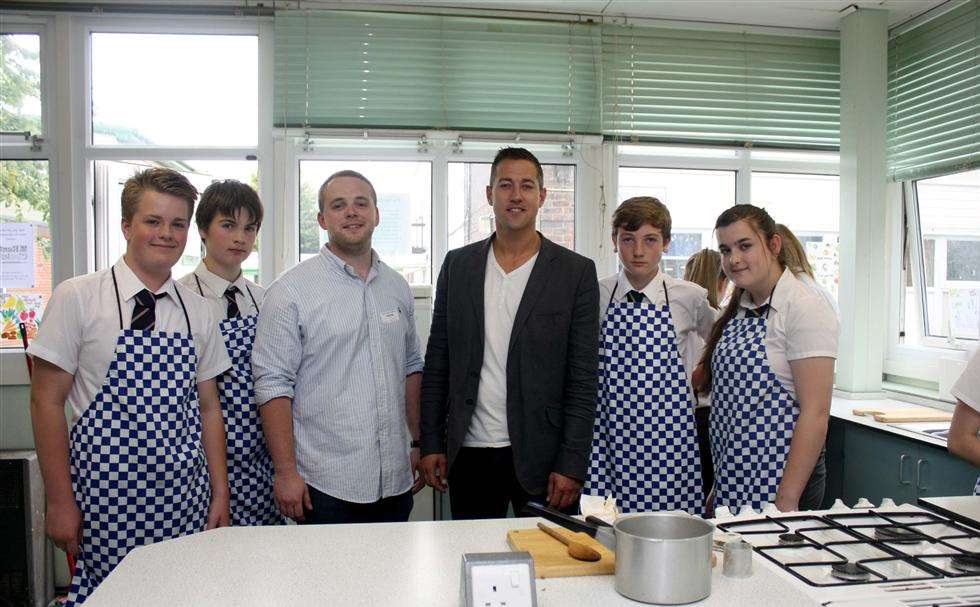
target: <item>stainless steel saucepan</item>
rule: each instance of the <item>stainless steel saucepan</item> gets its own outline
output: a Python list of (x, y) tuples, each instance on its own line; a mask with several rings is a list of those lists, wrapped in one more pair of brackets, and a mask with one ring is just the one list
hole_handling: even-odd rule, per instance
[(576, 532), (585, 532), (616, 553), (615, 590), (625, 597), (645, 603), (678, 604), (694, 602), (709, 597), (711, 590), (711, 555), (714, 526), (705, 520), (684, 513), (672, 512), (643, 513), (620, 516), (612, 527), (595, 517), (590, 517), (584, 522), (538, 503), (529, 502), (525, 510)]

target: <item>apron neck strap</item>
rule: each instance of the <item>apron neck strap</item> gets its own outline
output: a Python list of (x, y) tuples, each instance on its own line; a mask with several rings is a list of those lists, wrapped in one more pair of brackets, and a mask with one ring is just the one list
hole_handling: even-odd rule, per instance
[[(254, 296), (246, 283), (245, 285), (245, 289), (249, 296), (257, 313), (259, 308)], [(197, 284), (200, 295), (204, 296), (202, 284), (196, 272), (193, 274)]]
[[(118, 282), (115, 274), (114, 267), (110, 268), (116, 298), (118, 315), (120, 330), (124, 330), (123, 320), (121, 308), (121, 297), (119, 293)], [(188, 329), (188, 334), (191, 339), (193, 339), (193, 335), (187, 310), (179, 291), (175, 287), (174, 292), (182, 309)], [(201, 284), (198, 282), (199, 288)]]

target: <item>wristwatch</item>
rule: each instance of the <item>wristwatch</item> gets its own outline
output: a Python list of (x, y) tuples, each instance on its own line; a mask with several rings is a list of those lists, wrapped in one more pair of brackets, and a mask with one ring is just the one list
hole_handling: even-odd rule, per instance
[(420, 448), (421, 446), (421, 440), (419, 439), (415, 439), (417, 440), (412, 440), (410, 444), (410, 448), (414, 449), (415, 448)]

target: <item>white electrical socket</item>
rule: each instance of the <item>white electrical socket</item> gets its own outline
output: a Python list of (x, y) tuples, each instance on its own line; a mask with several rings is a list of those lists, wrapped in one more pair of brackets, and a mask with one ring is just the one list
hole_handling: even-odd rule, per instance
[(463, 556), (461, 577), (461, 604), (466, 607), (537, 607), (534, 579), (533, 561), (529, 553), (523, 552), (468, 554)]

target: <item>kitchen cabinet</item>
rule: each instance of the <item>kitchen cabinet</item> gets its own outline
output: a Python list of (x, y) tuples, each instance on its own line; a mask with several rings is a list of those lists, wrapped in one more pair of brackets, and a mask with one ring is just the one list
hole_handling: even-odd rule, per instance
[(836, 420), (831, 424), (828, 439), (828, 490), (824, 504), (839, 498), (851, 506), (860, 498), (867, 498), (877, 505), (886, 497), (894, 499), (896, 503), (914, 503), (918, 497), (965, 495), (972, 493), (978, 470), (942, 448), (891, 433), (848, 422)]

